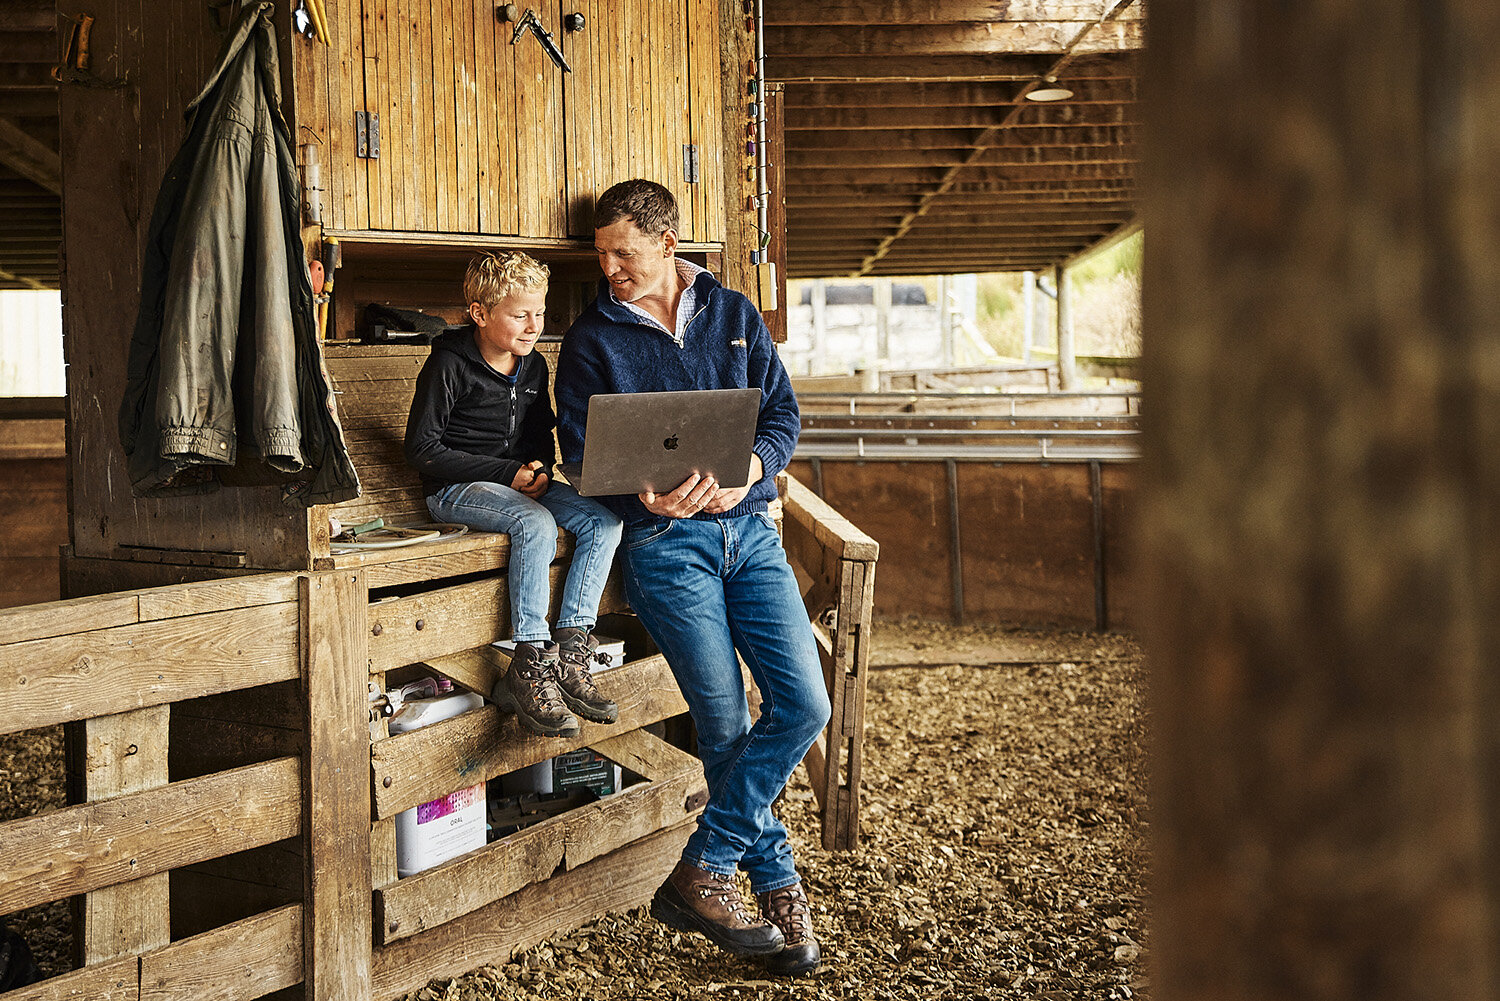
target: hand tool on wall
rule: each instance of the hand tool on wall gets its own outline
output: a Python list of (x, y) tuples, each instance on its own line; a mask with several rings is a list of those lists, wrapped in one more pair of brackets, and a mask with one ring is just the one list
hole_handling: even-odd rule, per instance
[(317, 316), (318, 335), (320, 340), (326, 339), (329, 312), (334, 283), (334, 273), (341, 265), (341, 251), (338, 239), (328, 236), (323, 242), (320, 262), (323, 273), (322, 295), (318, 297)]
[(527, 8), (524, 14), (517, 17), (517, 4), (504, 4), (497, 8), (497, 17), (504, 22), (515, 22), (516, 26), (510, 43), (515, 46), (523, 34), (530, 33), (534, 35), (552, 60), (566, 73), (571, 72), (571, 68), (554, 42), (552, 34), (543, 27), (533, 8)]

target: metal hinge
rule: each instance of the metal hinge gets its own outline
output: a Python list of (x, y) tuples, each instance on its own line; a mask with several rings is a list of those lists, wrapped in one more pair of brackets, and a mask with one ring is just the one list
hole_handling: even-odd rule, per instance
[(686, 183), (699, 183), (699, 154), (698, 147), (694, 144), (683, 144), (683, 159), (684, 179)]
[(378, 159), (380, 155), (380, 131), (379, 114), (360, 111), (355, 111), (356, 156), (360, 158)]

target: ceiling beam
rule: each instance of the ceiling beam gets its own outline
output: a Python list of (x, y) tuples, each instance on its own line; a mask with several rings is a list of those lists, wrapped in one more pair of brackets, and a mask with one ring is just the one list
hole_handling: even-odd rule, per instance
[(943, 56), (923, 58), (897, 58), (858, 56), (830, 56), (794, 57), (768, 52), (766, 60), (766, 76), (771, 81), (795, 82), (801, 80), (818, 82), (841, 81), (849, 82), (906, 80), (913, 81), (1029, 81), (1047, 73), (1055, 60), (1055, 55)]
[(851, 149), (916, 150), (957, 147), (972, 147), (982, 142), (988, 148), (1055, 146), (1082, 147), (1107, 147), (1131, 145), (1137, 140), (1137, 128), (1133, 125), (1085, 126), (1037, 127), (1024, 130), (1004, 130), (997, 134), (977, 134), (970, 129), (796, 130), (785, 133), (787, 150), (847, 150)]
[(5, 0), (0, 6), (0, 31), (38, 31), (55, 30), (58, 19), (55, 0)]
[(60, 158), (57, 151), (51, 149), (27, 133), (11, 119), (0, 118), (0, 160), (7, 168), (56, 194), (61, 194), (60, 172)]
[[(784, 101), (787, 109), (842, 107), (925, 107), (992, 106), (1012, 103), (1019, 94), (1022, 83), (1006, 81), (920, 82), (823, 83), (787, 82)], [(1123, 75), (1113, 79), (1078, 79), (1070, 75), (1066, 81), (1075, 93), (1068, 103), (1128, 103), (1137, 99), (1137, 90), (1133, 77)]]
[(1005, 124), (1014, 128), (1126, 125), (1138, 124), (1137, 106), (1133, 104), (1099, 104), (1072, 106), (1064, 104), (1056, 107), (1033, 106), (1021, 108), (1010, 105), (959, 107), (921, 107), (809, 108), (787, 109), (785, 123), (789, 142), (793, 131), (843, 129), (916, 129), (997, 128)]
[(1144, 35), (1141, 21), (1077, 22), (980, 22), (912, 26), (899, 24), (772, 27), (765, 28), (765, 50), (782, 58), (801, 56), (927, 57), (940, 56), (1011, 55), (1031, 53), (1060, 54), (1071, 50), (1080, 53), (1133, 51), (1143, 48)]
[[(764, 9), (766, 25), (865, 25), (879, 23), (902, 24), (924, 24), (969, 21), (1097, 21), (1108, 15), (1114, 0), (765, 0)], [(1135, 20), (1143, 17), (1139, 7), (1133, 7), (1117, 15), (1118, 20)]]
[(1064, 165), (1090, 163), (1111, 163), (1134, 164), (1140, 160), (1134, 147), (1025, 146), (1019, 147), (982, 148), (982, 156), (971, 157), (972, 149), (894, 150), (855, 149), (849, 150), (788, 150), (785, 159), (788, 169), (833, 167), (859, 171), (892, 167), (921, 167), (959, 165)]
[(35, 290), (47, 290), (48, 286), (29, 277), (18, 275), (0, 266), (0, 282), (8, 283)]

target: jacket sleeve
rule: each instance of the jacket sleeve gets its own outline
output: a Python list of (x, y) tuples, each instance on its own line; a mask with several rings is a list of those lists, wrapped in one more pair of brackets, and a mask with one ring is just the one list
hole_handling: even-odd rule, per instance
[(539, 365), (539, 373), (536, 397), (525, 412), (520, 430), (518, 445), (521, 457), (527, 462), (539, 460), (543, 463), (544, 471), (550, 476), (556, 463), (556, 449), (552, 432), (556, 424), (548, 386), (548, 368), (544, 357), (537, 353), (534, 357)]
[(554, 385), (557, 403), (558, 437), (563, 462), (571, 463), (582, 461), (583, 455), (588, 402), (592, 395), (608, 391), (598, 359), (582, 343), (588, 336), (580, 331), (564, 338)]
[(753, 450), (761, 459), (766, 477), (773, 477), (790, 463), (800, 432), (800, 412), (791, 383), (768, 331), (758, 312), (750, 304), (746, 326), (750, 343), (747, 370), (748, 386), (761, 388), (762, 394)]
[(510, 486), (523, 463), (513, 459), (503, 459), (457, 450), (444, 444), (443, 437), (451, 414), (460, 392), (459, 372), (445, 360), (451, 357), (448, 352), (433, 352), (419, 374), (405, 433), (405, 454), (408, 464), (425, 478), (450, 482), (493, 482)]

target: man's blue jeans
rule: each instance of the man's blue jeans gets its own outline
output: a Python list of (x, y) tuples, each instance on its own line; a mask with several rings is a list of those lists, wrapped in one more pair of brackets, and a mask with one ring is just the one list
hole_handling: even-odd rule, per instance
[(546, 619), (549, 603), (549, 568), (557, 553), (557, 530), (559, 526), (576, 535), (577, 543), (561, 597), (557, 628), (594, 628), (601, 596), (622, 531), (619, 518), (594, 500), (579, 496), (573, 487), (554, 481), (538, 502), (509, 487), (493, 482), (453, 483), (427, 498), (428, 509), (437, 521), (462, 523), (476, 530), (509, 534), (511, 541), (508, 576), (514, 641), (536, 643), (552, 639)]
[[(762, 513), (727, 519), (659, 519), (628, 525), (624, 533), (628, 600), (670, 665), (693, 718), (709, 791), (709, 802), (683, 852), (685, 862), (723, 875), (744, 868), (756, 893), (763, 893), (799, 882), (785, 828), (772, 814), (771, 805), (830, 717), (830, 708), (815, 642), (799, 590), (770, 517)], [(760, 717), (751, 725), (737, 654), (745, 661), (762, 695)]]

